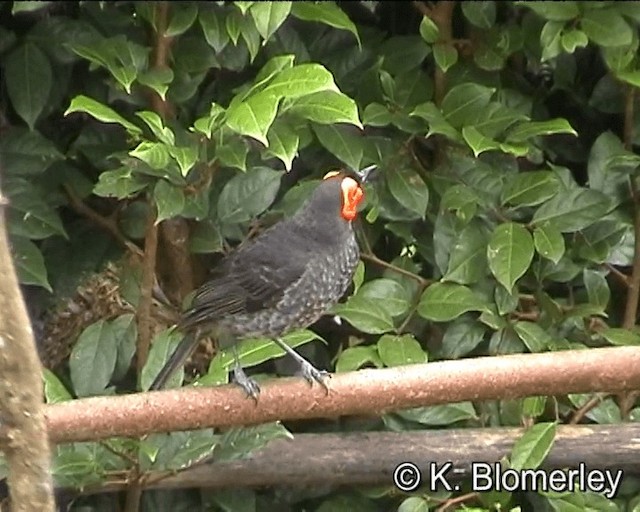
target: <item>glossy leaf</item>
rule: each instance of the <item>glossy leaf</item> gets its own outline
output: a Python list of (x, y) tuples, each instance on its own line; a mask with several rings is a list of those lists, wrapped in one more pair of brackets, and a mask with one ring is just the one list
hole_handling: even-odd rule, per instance
[(474, 294), (472, 290), (465, 286), (456, 284), (438, 282), (429, 286), (422, 296), (417, 310), (420, 315), (426, 319), (438, 322), (443, 322), (451, 320), (469, 311), (481, 311), (485, 310), (487, 306), (483, 300), (478, 296)]
[(504, 189), (501, 198), (502, 204), (509, 204), (519, 206), (533, 206), (542, 203), (555, 195), (560, 189), (560, 182), (556, 174), (550, 171), (535, 171), (514, 175)]
[(263, 39), (268, 40), (278, 29), (287, 18), (291, 10), (292, 2), (288, 1), (280, 2), (256, 2), (251, 5), (249, 11), (255, 23), (257, 29)]
[(25, 238), (15, 236), (11, 238), (11, 250), (19, 282), (24, 285), (34, 285), (43, 287), (50, 292), (53, 292), (48, 280), (44, 259), (41, 252), (33, 242)]
[(381, 334), (393, 330), (393, 324), (390, 314), (377, 301), (369, 299), (359, 295), (350, 297), (345, 303), (338, 304), (332, 308), (332, 312), (347, 321), (356, 328), (362, 332), (372, 334)]
[(534, 243), (536, 250), (540, 255), (556, 264), (560, 261), (565, 252), (565, 246), (564, 239), (560, 231), (559, 231), (550, 224), (535, 227), (533, 234)]
[(595, 10), (587, 10), (583, 15), (581, 19), (580, 26), (582, 30), (587, 36), (591, 40), (597, 44), (605, 47), (627, 45), (631, 43), (633, 36), (633, 29), (621, 15), (612, 9), (599, 9)]
[(619, 346), (640, 346), (640, 334), (636, 331), (619, 328), (608, 328), (598, 333), (612, 345)]
[(531, 235), (525, 228), (518, 224), (509, 222), (502, 224), (495, 229), (487, 248), (487, 258), (490, 270), (499, 282), (510, 292), (516, 282), (528, 269), (534, 255), (534, 245)]
[(368, 281), (362, 285), (358, 292), (358, 296), (366, 298), (376, 302), (393, 317), (401, 315), (407, 311), (410, 305), (410, 297), (408, 291), (396, 281), (388, 278), (381, 278)]
[(354, 24), (344, 12), (333, 2), (323, 2), (319, 3), (311, 2), (292, 2), (291, 14), (300, 19), (308, 21), (316, 21), (339, 29), (346, 30), (352, 33), (360, 44), (359, 34)]
[(541, 326), (536, 323), (524, 321), (517, 321), (513, 326), (516, 333), (531, 352), (542, 352), (552, 347), (553, 341), (551, 337)]
[(341, 127), (337, 127), (332, 125), (315, 125), (313, 129), (321, 144), (328, 150), (352, 169), (360, 169), (364, 151), (363, 148), (364, 140)]
[(429, 199), (429, 190), (421, 177), (414, 171), (407, 167), (402, 167), (388, 171), (385, 175), (389, 190), (396, 200), (404, 207), (420, 215), (421, 219), (425, 217)]
[(298, 152), (300, 139), (296, 131), (286, 124), (281, 122), (276, 122), (270, 129), (267, 135), (269, 146), (266, 151), (267, 154), (270, 154), (280, 159), (283, 163), (287, 171), (291, 171), (292, 163)]
[(227, 111), (226, 123), (229, 128), (242, 135), (248, 135), (268, 146), (267, 132), (275, 120), (279, 102), (279, 98), (264, 91), (243, 102), (238, 103)]
[(296, 100), (286, 111), (297, 115), (305, 119), (321, 124), (346, 123), (352, 124), (362, 129), (356, 104), (351, 98), (337, 91), (322, 91), (302, 97)]
[(156, 184), (154, 191), (154, 199), (156, 203), (157, 211), (156, 225), (164, 220), (178, 216), (184, 208), (185, 202), (183, 191), (179, 188), (171, 184), (165, 180), (160, 179)]
[[(160, 332), (153, 338), (150, 351), (145, 365), (140, 375), (140, 389), (144, 391), (148, 390), (157, 375), (173, 353), (185, 335), (172, 328)], [(181, 367), (165, 383), (164, 388), (169, 389), (181, 386), (184, 376), (184, 371)]]
[(86, 328), (79, 337), (72, 350), (69, 361), (70, 374), (75, 393), (80, 397), (102, 394), (109, 383), (115, 367), (117, 356), (117, 345), (113, 335), (110, 323), (100, 319)]
[(175, 136), (172, 130), (166, 126), (161, 118), (157, 113), (150, 111), (140, 111), (135, 114), (143, 120), (157, 139), (161, 142), (168, 145), (175, 145)]
[(14, 109), (27, 124), (32, 131), (37, 120), (48, 101), (52, 85), (52, 73), (51, 66), (47, 57), (36, 45), (30, 42), (25, 42), (7, 55), (4, 67), (5, 82), (9, 98)]
[(451, 88), (442, 101), (442, 112), (446, 121), (456, 128), (467, 125), (472, 125), (481, 119), (481, 109), (487, 105), (495, 92), (495, 89), (472, 83), (464, 83)]
[(65, 116), (74, 112), (86, 112), (100, 121), (108, 123), (116, 123), (124, 127), (131, 135), (141, 135), (142, 131), (139, 127), (129, 122), (112, 109), (105, 105), (84, 95), (78, 95), (72, 100), (70, 105), (64, 114)]
[(520, 439), (515, 442), (510, 457), (511, 467), (516, 470), (531, 469), (537, 469), (543, 462), (552, 448), (555, 439), (556, 427), (556, 423), (538, 423), (527, 430)]
[(548, 222), (560, 232), (571, 232), (583, 229), (594, 223), (607, 213), (611, 207), (609, 199), (599, 191), (578, 188), (558, 193), (551, 199), (542, 205), (534, 214), (532, 222), (536, 227)]
[(336, 363), (336, 373), (338, 373), (357, 370), (368, 364), (370, 364), (377, 368), (381, 368), (383, 363), (380, 357), (376, 346), (357, 346), (347, 348), (340, 354)]
[(577, 132), (573, 129), (567, 120), (560, 118), (544, 121), (531, 121), (518, 124), (514, 128), (510, 130), (507, 136), (507, 141), (515, 143), (524, 142), (536, 136), (565, 133), (577, 136)]
[(221, 222), (228, 223), (245, 222), (258, 215), (268, 208), (274, 200), (279, 189), (282, 173), (265, 167), (256, 167), (244, 173), (238, 174), (226, 183), (218, 200), (218, 216)]
[(386, 367), (390, 367), (409, 364), (423, 363), (427, 362), (427, 355), (412, 334), (406, 334), (401, 336), (388, 335), (384, 335), (378, 340), (377, 347), (380, 358)]

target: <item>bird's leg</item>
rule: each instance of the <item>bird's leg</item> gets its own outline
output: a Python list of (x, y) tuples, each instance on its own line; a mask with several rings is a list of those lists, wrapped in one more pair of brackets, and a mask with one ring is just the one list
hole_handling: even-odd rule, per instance
[(240, 363), (238, 352), (235, 343), (232, 348), (234, 357), (233, 380), (238, 385), (244, 390), (246, 394), (257, 402), (260, 391), (260, 387), (255, 380), (247, 376)]
[(319, 370), (289, 346), (280, 338), (273, 338), (275, 343), (298, 362), (301, 368), (301, 375), (312, 385), (314, 381), (322, 385), (328, 393), (329, 389), (325, 381), (330, 375), (326, 370)]

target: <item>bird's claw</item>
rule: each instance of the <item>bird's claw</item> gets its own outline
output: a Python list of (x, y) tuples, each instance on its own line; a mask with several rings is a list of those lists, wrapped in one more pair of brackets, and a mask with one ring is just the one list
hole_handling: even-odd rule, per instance
[(251, 398), (257, 403), (260, 392), (260, 388), (257, 382), (253, 379), (247, 376), (245, 372), (240, 368), (238, 367), (234, 369), (234, 382), (238, 385), (243, 389), (247, 396)]
[(307, 381), (311, 386), (315, 382), (319, 383), (325, 390), (328, 395), (329, 389), (325, 381), (331, 377), (330, 373), (324, 370), (319, 370), (309, 363), (306, 362), (301, 364), (301, 374)]

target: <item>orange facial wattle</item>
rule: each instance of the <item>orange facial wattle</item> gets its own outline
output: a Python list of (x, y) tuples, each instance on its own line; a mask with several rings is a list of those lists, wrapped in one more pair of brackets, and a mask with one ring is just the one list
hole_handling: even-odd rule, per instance
[(341, 187), (343, 199), (342, 204), (341, 215), (346, 221), (351, 221), (357, 216), (357, 208), (363, 199), (364, 197), (364, 191), (358, 182), (352, 178), (347, 177), (342, 180)]

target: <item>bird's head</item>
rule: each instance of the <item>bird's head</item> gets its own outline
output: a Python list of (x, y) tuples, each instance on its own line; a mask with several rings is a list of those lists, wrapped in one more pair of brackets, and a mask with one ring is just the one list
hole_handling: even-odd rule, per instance
[(355, 179), (342, 171), (335, 170), (327, 173), (323, 178), (323, 182), (319, 187), (318, 193), (324, 194), (325, 189), (327, 196), (332, 195), (334, 199), (331, 203), (336, 202), (336, 198), (339, 198), (340, 204), (339, 209), (341, 217), (347, 221), (351, 221), (357, 216), (357, 209), (364, 197), (364, 191), (360, 183)]

